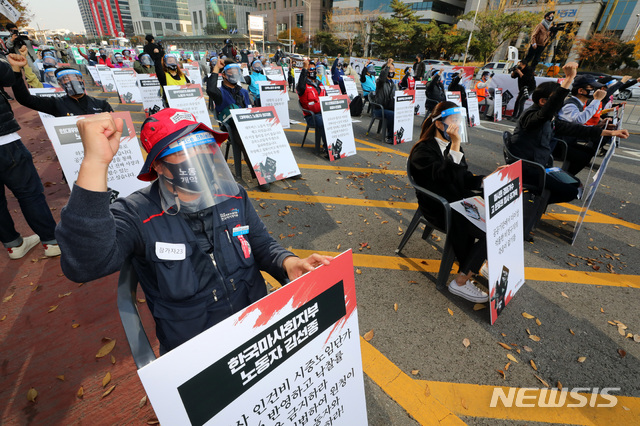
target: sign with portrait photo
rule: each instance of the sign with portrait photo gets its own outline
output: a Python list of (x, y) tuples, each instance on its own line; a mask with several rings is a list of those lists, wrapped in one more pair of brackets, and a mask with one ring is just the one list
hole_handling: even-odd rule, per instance
[[(412, 141), (413, 137), (415, 97), (415, 90), (407, 90), (401, 91), (399, 90), (395, 92), (394, 107), (394, 122), (393, 124), (394, 144), (398, 144)], [(386, 124), (390, 125), (391, 123)]]
[(348, 95), (339, 95), (335, 96), (319, 97), (328, 152), (330, 161), (335, 161), (335, 160), (356, 154), (356, 149), (352, 122), (349, 107), (349, 99)]

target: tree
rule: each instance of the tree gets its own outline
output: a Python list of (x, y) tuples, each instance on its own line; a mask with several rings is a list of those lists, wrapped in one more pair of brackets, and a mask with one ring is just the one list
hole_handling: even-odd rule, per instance
[[(488, 10), (483, 12), (478, 13), (476, 21), (476, 28), (473, 33), (472, 44), (470, 50), (473, 55), (477, 57), (482, 58), (485, 63), (489, 60), (503, 43), (517, 37), (520, 32), (530, 31), (542, 20), (543, 12), (536, 14), (529, 12), (521, 12), (509, 14), (499, 10)], [(472, 22), (475, 12), (470, 12), (461, 18)]]
[(334, 56), (344, 51), (344, 46), (341, 44), (339, 42), (332, 33), (323, 31), (318, 31), (314, 37), (314, 46), (316, 46), (325, 54), (332, 56)]
[(392, 0), (390, 6), (393, 11), (391, 18), (385, 18), (379, 17), (377, 22), (374, 26), (374, 32), (373, 36), (380, 54), (385, 57), (403, 58), (407, 58), (420, 52), (420, 46), (424, 44), (424, 39), (426, 32), (426, 25), (418, 22), (417, 17), (415, 13), (408, 4), (403, 3), (398, 0)]
[(638, 67), (638, 63), (633, 59), (634, 43), (624, 43), (616, 36), (612, 32), (596, 33), (589, 39), (579, 39), (580, 47), (578, 51), (579, 58), (582, 67), (596, 69), (603, 69), (607, 68), (611, 70), (619, 69), (624, 64), (629, 67)]
[(326, 21), (326, 26), (327, 32), (333, 36), (337, 44), (342, 45), (349, 56), (352, 56), (356, 46), (368, 43), (370, 27), (371, 22), (376, 20), (378, 15), (377, 11), (362, 11), (358, 8), (334, 8), (333, 12), (327, 14)]
[[(15, 24), (20, 28), (27, 26), (30, 22), (33, 17), (32, 13), (29, 9), (29, 5), (27, 0), (11, 0), (11, 4), (21, 13), (21, 17)], [(3, 28), (11, 21), (4, 16), (0, 14), (0, 24)]]
[(289, 30), (284, 30), (279, 33), (277, 37), (278, 41), (282, 42), (291, 38), (295, 43), (297, 47), (302, 47), (307, 40), (307, 35), (303, 32), (301, 28), (295, 27), (291, 29), (291, 37), (289, 37)]
[(469, 32), (453, 28), (449, 25), (439, 23), (432, 21), (425, 25), (425, 31), (426, 39), (422, 45), (422, 53), (424, 53), (426, 58), (439, 58), (444, 56), (448, 56), (464, 52)]

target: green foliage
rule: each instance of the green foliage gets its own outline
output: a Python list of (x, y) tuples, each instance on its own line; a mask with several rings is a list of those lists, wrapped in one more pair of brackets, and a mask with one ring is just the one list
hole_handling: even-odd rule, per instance
[(436, 59), (442, 57), (447, 57), (464, 52), (468, 36), (468, 31), (455, 30), (449, 25), (436, 23), (435, 21), (432, 21), (425, 25), (425, 31), (426, 39), (422, 46), (422, 53), (424, 53), (426, 58), (431, 58)]
[(634, 43), (625, 43), (612, 33), (606, 32), (594, 34), (590, 39), (579, 39), (580, 47), (578, 53), (582, 68), (595, 69), (606, 69), (613, 70), (618, 69), (624, 64), (628, 67), (638, 68), (638, 63), (633, 59), (634, 47)]
[(420, 46), (424, 45), (424, 39), (426, 32), (426, 25), (418, 22), (416, 14), (408, 5), (397, 0), (392, 0), (390, 6), (393, 11), (391, 18), (385, 18), (379, 17), (373, 28), (373, 40), (376, 44), (377, 50), (380, 55), (384, 57), (392, 57), (397, 59), (410, 58), (421, 50)]
[[(19, 29), (28, 26), (33, 16), (29, 9), (29, 5), (27, 0), (11, 0), (11, 4), (21, 13), (21, 17), (16, 24)], [(10, 22), (4, 15), (0, 15), (0, 24), (3, 27)]]
[[(306, 35), (301, 28), (296, 27), (291, 29), (291, 38), (296, 42), (296, 48), (301, 48), (307, 41)], [(277, 34), (278, 40), (284, 43), (288, 43), (281, 40), (289, 39), (289, 30), (284, 30)]]
[[(473, 33), (472, 42), (470, 48), (470, 53), (479, 59), (482, 59), (485, 63), (489, 61), (498, 48), (506, 41), (516, 38), (520, 32), (531, 32), (535, 26), (541, 21), (543, 13), (536, 14), (529, 12), (522, 12), (507, 14), (498, 10), (488, 10), (483, 12), (479, 12), (477, 16), (476, 23), (477, 28)], [(462, 19), (473, 21), (475, 11), (462, 16)]]
[(331, 56), (335, 56), (339, 53), (343, 52), (345, 48), (340, 42), (332, 33), (323, 31), (318, 31), (314, 37), (314, 45), (321, 49), (324, 54)]

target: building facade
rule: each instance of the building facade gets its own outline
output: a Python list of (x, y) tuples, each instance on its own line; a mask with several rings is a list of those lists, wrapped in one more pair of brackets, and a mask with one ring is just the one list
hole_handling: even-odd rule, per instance
[(265, 32), (266, 41), (276, 42), (278, 33), (292, 28), (300, 28), (306, 35), (313, 35), (326, 27), (326, 22), (327, 16), (333, 6), (333, 0), (257, 0), (257, 10), (252, 13), (256, 15), (264, 16)]
[(78, 4), (85, 29), (87, 35), (96, 37), (109, 36), (107, 37), (130, 36), (134, 33), (128, 0), (78, 0)]
[(200, 35), (244, 34), (248, 34), (248, 16), (253, 13), (257, 8), (257, 4), (256, 0), (189, 0), (189, 13), (193, 26), (193, 35)]
[(129, 4), (133, 25), (133, 30), (135, 35), (142, 35), (151, 34), (156, 37), (168, 35), (192, 35), (192, 24), (189, 15), (188, 0), (130, 0)]

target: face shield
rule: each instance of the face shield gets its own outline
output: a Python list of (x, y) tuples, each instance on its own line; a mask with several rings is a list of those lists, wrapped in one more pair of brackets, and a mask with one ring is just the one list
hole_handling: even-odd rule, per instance
[(153, 65), (153, 62), (150, 56), (151, 55), (145, 54), (140, 57), (140, 63), (144, 66), (149, 66)]
[(46, 71), (44, 75), (44, 79), (43, 83), (48, 84), (54, 87), (60, 87), (57, 79), (55, 76), (55, 68), (51, 68)]
[(106, 56), (106, 50), (102, 48), (100, 48), (99, 51), (99, 55), (102, 56)]
[(131, 52), (128, 50), (123, 50), (122, 55), (123, 53), (124, 58), (127, 59), (131, 57)]
[(375, 66), (371, 65), (370, 65), (366, 67), (367, 71), (370, 75), (375, 76), (376, 74)]
[(57, 61), (55, 58), (47, 56), (43, 60), (43, 68), (45, 69), (52, 68), (56, 68), (57, 66)]
[(56, 74), (57, 79), (59, 84), (65, 91), (69, 96), (82, 95), (85, 93), (85, 88), (83, 78), (81, 72), (77, 70), (73, 69), (67, 69), (61, 71)]
[(444, 110), (440, 115), (433, 118), (433, 120), (440, 120), (444, 126), (442, 133), (445, 138), (448, 142), (451, 142), (451, 137), (449, 132), (456, 132), (452, 129), (454, 125), (458, 128), (457, 132), (460, 137), (462, 143), (467, 143), (468, 141), (467, 123), (466, 116), (466, 110), (461, 107), (455, 107)]
[(256, 60), (252, 65), (252, 70), (258, 73), (262, 73), (263, 71), (263, 66), (260, 60)]
[(125, 62), (124, 61), (124, 56), (121, 54), (115, 54), (115, 58), (116, 62), (121, 63)]
[(229, 64), (224, 67), (223, 72), (225, 78), (230, 84), (235, 85), (242, 81), (242, 72), (241, 68), (239, 64)]
[(178, 66), (178, 59), (175, 55), (171, 54), (167, 54), (169, 55), (165, 55), (164, 60), (165, 65), (167, 69), (173, 70), (177, 70)]
[(177, 211), (196, 212), (221, 203), (239, 194), (239, 188), (233, 177), (221, 151), (212, 134), (206, 131), (196, 131), (170, 144), (158, 157), (156, 168), (159, 176), (163, 208), (165, 212), (174, 207)]
[(53, 51), (49, 50), (45, 50), (42, 55), (44, 61), (44, 58), (49, 57), (54, 58), (55, 60), (55, 55)]

